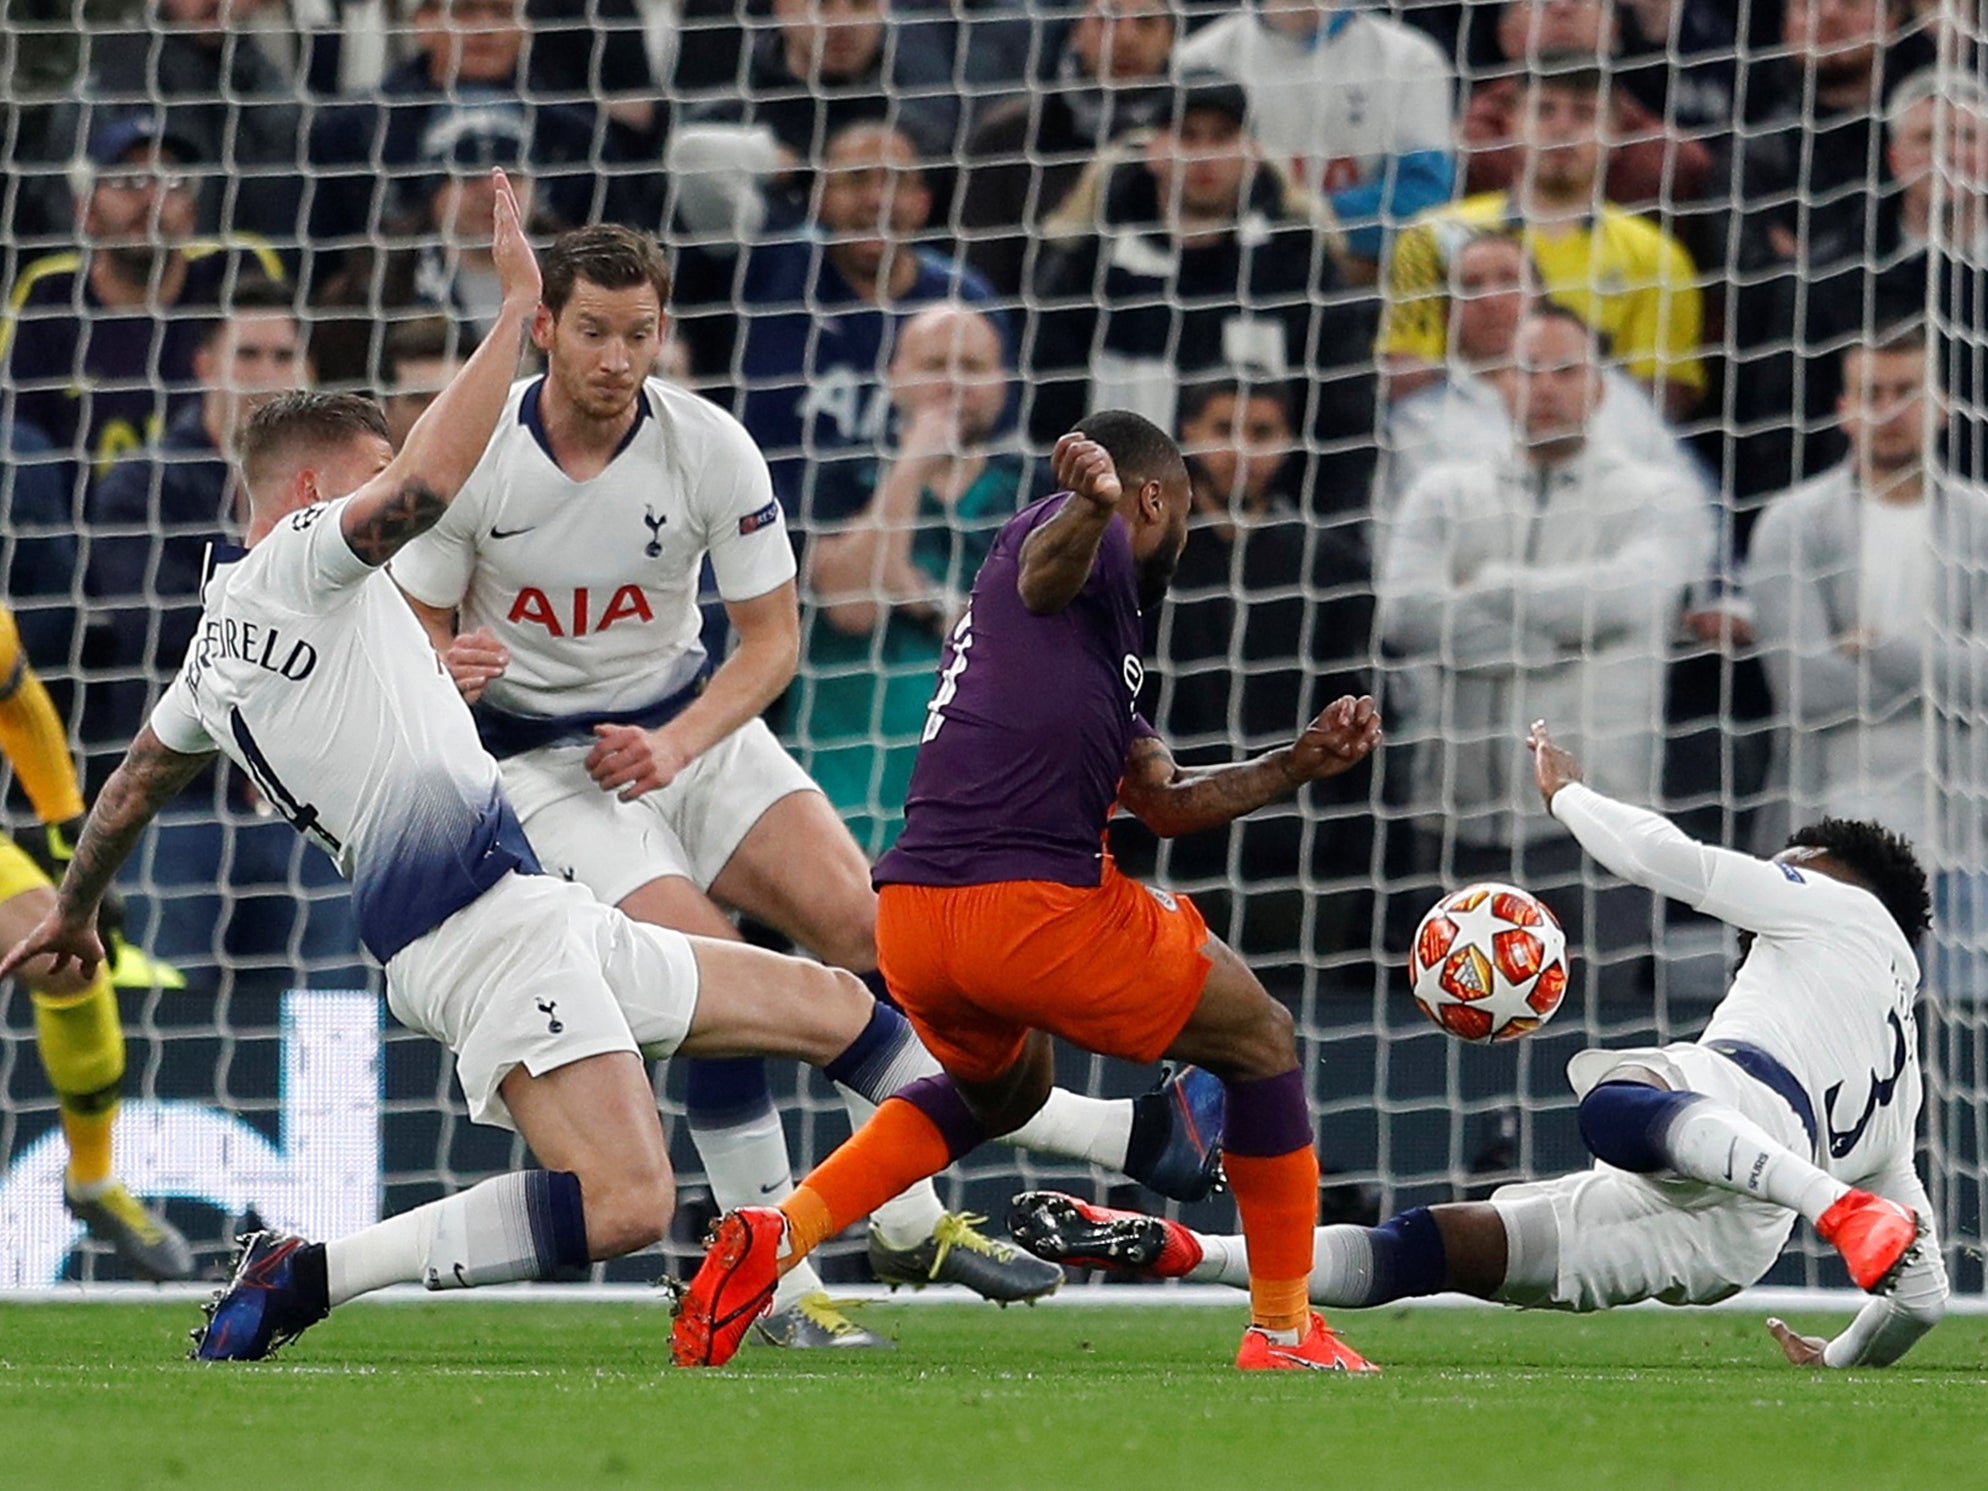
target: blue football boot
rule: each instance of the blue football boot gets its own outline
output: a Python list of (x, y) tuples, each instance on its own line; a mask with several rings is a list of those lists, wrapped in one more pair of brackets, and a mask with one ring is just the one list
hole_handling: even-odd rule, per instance
[(1219, 1079), (1197, 1067), (1185, 1064), (1168, 1074), (1153, 1091), (1136, 1098), (1133, 1137), (1124, 1173), (1161, 1195), (1180, 1202), (1202, 1201), (1222, 1185), (1221, 1143), (1225, 1113), (1225, 1090)]
[(240, 1238), (241, 1249), (227, 1287), (201, 1308), (209, 1323), (191, 1330), (194, 1347), (190, 1355), (194, 1360), (260, 1360), (268, 1357), (328, 1314), (323, 1248), (294, 1235), (263, 1229)]

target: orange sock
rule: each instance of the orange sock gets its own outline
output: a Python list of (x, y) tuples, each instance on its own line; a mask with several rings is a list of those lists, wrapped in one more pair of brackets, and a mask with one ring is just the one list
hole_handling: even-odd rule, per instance
[(1315, 1151), (1309, 1146), (1281, 1155), (1267, 1157), (1224, 1154), (1224, 1166), (1237, 1206), (1248, 1252), (1253, 1323), (1273, 1330), (1303, 1329), (1309, 1316), (1308, 1283), (1312, 1267), (1318, 1202), (1319, 1170)]
[(779, 1207), (788, 1219), (790, 1252), (780, 1260), (784, 1273), (822, 1242), (915, 1183), (944, 1170), (954, 1157), (948, 1141), (930, 1117), (913, 1103), (896, 1097), (886, 1100), (869, 1120), (815, 1169)]

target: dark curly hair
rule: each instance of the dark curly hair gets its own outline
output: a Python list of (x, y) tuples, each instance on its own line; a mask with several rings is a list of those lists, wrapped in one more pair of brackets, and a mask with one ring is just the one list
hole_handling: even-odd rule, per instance
[(1797, 830), (1787, 841), (1787, 847), (1817, 849), (1847, 869), (1863, 887), (1875, 894), (1900, 928), (1909, 943), (1916, 947), (1931, 925), (1931, 900), (1927, 877), (1908, 840), (1873, 821), (1826, 818)]

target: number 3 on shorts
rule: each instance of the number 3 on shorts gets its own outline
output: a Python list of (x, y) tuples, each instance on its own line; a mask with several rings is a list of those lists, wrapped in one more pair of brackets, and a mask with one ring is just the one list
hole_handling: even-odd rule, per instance
[(921, 743), (934, 739), (944, 723), (944, 708), (954, 698), (959, 680), (968, 663), (972, 639), (972, 613), (969, 605), (954, 625), (950, 638), (953, 649), (953, 658), (941, 674), (934, 695), (927, 706), (927, 717), (921, 737)]

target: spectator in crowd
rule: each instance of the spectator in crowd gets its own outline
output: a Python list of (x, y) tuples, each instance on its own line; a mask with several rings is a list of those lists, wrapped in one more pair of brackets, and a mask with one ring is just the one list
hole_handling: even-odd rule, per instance
[(382, 242), (357, 248), (316, 299), (320, 318), (311, 340), (321, 382), (328, 386), (378, 386), (383, 341), (399, 322), (441, 311), (456, 322), (465, 336), (478, 340), (494, 321), (500, 300), (490, 248), (496, 198), (491, 169), (504, 168), (535, 235), (554, 235), (561, 224), (536, 207), (528, 125), (523, 110), (507, 103), (488, 103), (435, 112), (422, 141), (418, 174), (406, 182), (418, 205), (411, 216), (385, 226)]
[(1172, 97), (1166, 122), (1139, 147), (1102, 157), (1044, 226), (1049, 238), (1036, 275), (1037, 332), (1031, 370), (1031, 433), (1044, 444), (1073, 427), (1087, 409), (1122, 406), (1173, 429), (1180, 381), (1228, 375), (1266, 384), (1287, 380), (1306, 390), (1300, 425), (1320, 452), (1303, 477), (1315, 511), (1364, 507), (1371, 470), (1373, 383), (1363, 351), (1368, 321), (1348, 290), (1331, 252), (1330, 219), (1319, 199), (1276, 166), (1261, 162), (1244, 126), (1251, 109), (1242, 86), (1207, 73), (1187, 80)]
[(1331, 203), (1352, 254), (1368, 262), (1381, 258), (1385, 233), (1425, 209), (1450, 200), (1454, 179), (1452, 148), (1452, 74), (1446, 59), (1425, 34), (1370, 10), (1327, 0), (1262, 0), (1218, 19), (1182, 42), (1176, 52), (1181, 70), (1214, 69), (1247, 88), (1254, 130), (1266, 154)]
[[(1392, 402), (1385, 415), (1380, 479), (1376, 485), (1376, 517), (1384, 519), (1397, 510), (1402, 497), (1432, 465), (1501, 457), (1509, 448), (1513, 433), (1505, 383), (1512, 374), (1515, 342), (1521, 321), (1540, 296), (1537, 275), (1520, 240), (1500, 227), (1474, 232), (1450, 258), (1450, 325), (1444, 369), (1436, 381)], [(1658, 411), (1647, 388), (1613, 365), (1599, 370), (1600, 395), (1587, 429), (1591, 440), (1670, 468), (1711, 496), (1708, 476)]]
[(950, 64), (918, 27), (892, 34), (887, 0), (773, 0), (774, 28), (765, 31), (751, 49), (742, 80), (727, 74), (713, 95), (699, 101), (694, 94), (667, 151), (667, 174), (674, 189), (686, 175), (749, 176), (760, 179), (771, 200), (773, 222), (783, 227), (806, 219), (811, 187), (804, 164), (823, 160), (830, 142), (858, 123), (886, 125), (910, 140), (922, 157), (948, 159), (954, 151), (960, 112)]
[(537, 175), (540, 204), (564, 222), (590, 222), (602, 217), (632, 218), (639, 193), (634, 179), (611, 169), (630, 157), (626, 138), (614, 127), (602, 126), (598, 148), (595, 105), (585, 99), (540, 103), (541, 86), (525, 72), (530, 31), (523, 0), (414, 0), (412, 19), (417, 51), (382, 82), (377, 101), (353, 103), (327, 110), (317, 118), (310, 143), (317, 173), (313, 231), (321, 251), (341, 252), (374, 242), (385, 224), (413, 209), (430, 174), (423, 166), (424, 143), (438, 119), (463, 106), (510, 104), (528, 122), (529, 142), (525, 153)]
[[(1470, 195), (1508, 190), (1517, 182), (1526, 154), (1519, 140), (1521, 77), (1542, 63), (1577, 59), (1597, 66), (1605, 64), (1615, 49), (1618, 11), (1606, 0), (1505, 0), (1495, 29), (1502, 63), (1478, 79), (1470, 89), (1460, 124), (1464, 191)], [(1703, 142), (1667, 132), (1663, 116), (1650, 113), (1629, 89), (1610, 85), (1605, 94), (1607, 154), (1604, 190), (1608, 200), (1635, 211), (1666, 208), (1701, 195), (1713, 157)]]
[(191, 368), (200, 393), (156, 439), (118, 461), (90, 492), (86, 505), (88, 548), (86, 590), (91, 602), (93, 682), (85, 711), (85, 738), (111, 744), (135, 737), (159, 691), (178, 668), (196, 629), (201, 607), (200, 586), (209, 544), (236, 541), (244, 516), (237, 512), (233, 462), (236, 431), (270, 397), (306, 386), (309, 372), (289, 289), (263, 280), (238, 287), (227, 316), (208, 318)]
[(962, 612), (973, 577), (1000, 527), (1021, 505), (1025, 467), (1019, 454), (994, 442), (1009, 395), (1010, 376), (1000, 332), (985, 314), (968, 306), (929, 306), (903, 324), (886, 380), (897, 415), (898, 442), (893, 460), (862, 463), (869, 491), (851, 483), (858, 505), (835, 512), (818, 504), (804, 570), (813, 605), (792, 728), (798, 761), (820, 785), (872, 858), (894, 843), (944, 636)]
[(1736, 490), (1744, 496), (1775, 492), (1803, 478), (1805, 449), (1791, 427), (1805, 412), (1826, 416), (1831, 390), (1825, 386), (1812, 398), (1795, 384), (1805, 373), (1795, 365), (1794, 324), (1784, 319), (1790, 302), (1800, 302), (1811, 275), (1847, 244), (1864, 260), (1867, 205), (1890, 190), (1884, 137), (1887, 95), (1924, 52), (1925, 38), (1902, 32), (1908, 14), (1898, 0), (1787, 0), (1781, 23), (1785, 56), (1755, 64), (1746, 81), (1752, 116), (1734, 135), (1723, 171), (1729, 195), (1721, 255), (1732, 268), (1728, 305), (1730, 409), (1737, 431), (1731, 455)]
[(552, 101), (587, 100), (600, 106), (623, 137), (631, 158), (652, 159), (665, 125), (662, 83), (672, 76), (679, 37), (681, 5), (672, 0), (526, 0), (532, 32), (528, 70), (533, 94)]
[(71, 98), (56, 109), (48, 128), (46, 154), (65, 163), (75, 156), (92, 123), (108, 111), (154, 108), (162, 111), (169, 133), (187, 142), (202, 164), (196, 214), (198, 230), (209, 234), (234, 230), (253, 232), (286, 246), (295, 244), (302, 230), (303, 179), (297, 169), (306, 135), (303, 113), (289, 75), (238, 21), (239, 0), (148, 0), (143, 25), (91, 31), (87, 39), (88, 72)]
[(87, 170), (79, 173), (77, 209), (82, 249), (35, 258), (22, 269), (10, 292), (7, 319), (0, 326), (0, 366), (12, 418), (35, 426), (84, 471), (97, 474), (159, 434), (173, 415), (199, 398), (192, 362), (213, 311), (226, 309), (238, 284), (249, 277), (283, 278), (283, 266), (265, 243), (247, 238), (217, 240), (195, 237), (193, 165), (199, 160), (195, 146), (170, 133), (156, 114), (119, 117), (101, 127), (91, 142)]
[[(1797, 419), (1753, 434), (1746, 445), (1757, 478), (1776, 472), (1795, 477), (1821, 470), (1841, 456), (1840, 437), (1832, 417), (1841, 392), (1839, 350), (1861, 341), (1870, 329), (1923, 315), (1937, 259), (1939, 307), (1947, 324), (1982, 336), (1981, 269), (1988, 264), (1988, 87), (1977, 77), (1925, 69), (1896, 87), (1886, 110), (1886, 162), (1890, 183), (1884, 194), (1867, 200), (1858, 222), (1823, 237), (1812, 252), (1813, 279), (1783, 278), (1770, 323), (1794, 335), (1755, 362), (1750, 408), (1796, 411)], [(1934, 356), (1954, 377), (1947, 391), (1961, 409), (1979, 411), (1980, 388), (1972, 355), (1950, 356), (1943, 347)], [(1978, 477), (1984, 474), (1977, 421), (1963, 421), (1950, 428), (1949, 467)]]
[(1522, 88), (1525, 162), (1514, 189), (1475, 196), (1426, 214), (1396, 239), (1387, 276), (1388, 303), (1379, 345), (1392, 397), (1399, 398), (1439, 377), (1450, 330), (1449, 264), (1452, 255), (1476, 230), (1504, 226), (1515, 234), (1539, 272), (1544, 292), (1601, 333), (1612, 357), (1646, 385), (1670, 419), (1686, 415), (1702, 394), (1706, 375), (1698, 357), (1704, 310), (1689, 256), (1669, 234), (1601, 197), (1601, 77), (1593, 67), (1573, 67), (1535, 73)]
[(1649, 945), (1653, 907), (1647, 893), (1613, 883), (1584, 900), (1581, 853), (1538, 812), (1529, 770), (1512, 744), (1526, 723), (1541, 717), (1564, 721), (1598, 790), (1645, 802), (1658, 797), (1665, 661), (1686, 586), (1703, 575), (1711, 558), (1712, 528), (1700, 495), (1673, 471), (1587, 438), (1601, 394), (1593, 332), (1569, 309), (1541, 301), (1521, 325), (1508, 389), (1515, 441), (1502, 458), (1434, 467), (1406, 494), (1378, 566), (1379, 636), (1403, 665), (1433, 675), (1436, 695), (1413, 725), (1391, 730), (1398, 758), (1407, 745), (1420, 870), (1451, 884), (1487, 878), (1516, 881), (1542, 893), (1567, 924), (1571, 947), (1587, 951), (1586, 966)]
[(769, 458), (776, 493), (792, 519), (805, 528), (817, 504), (830, 513), (851, 510), (846, 490), (886, 437), (893, 403), (884, 384), (894, 334), (904, 319), (937, 301), (989, 301), (986, 283), (965, 265), (916, 244), (932, 210), (932, 195), (912, 139), (885, 124), (857, 122), (834, 135), (815, 177), (812, 221), (804, 235), (766, 235), (770, 206), (755, 181), (719, 175), (688, 178), (678, 184), (679, 223), (700, 241), (680, 255), (673, 305), (699, 373), (736, 380), (734, 409)]
[[(1179, 440), (1188, 462), (1192, 493), (1191, 528), (1164, 609), (1148, 617), (1150, 667), (1142, 694), (1142, 709), (1173, 746), (1183, 765), (1224, 762), (1272, 748), (1333, 697), (1366, 692), (1373, 609), (1367, 556), (1348, 527), (1321, 528), (1307, 521), (1297, 491), (1299, 430), (1288, 387), (1223, 378), (1187, 385), (1180, 400)], [(1363, 767), (1283, 807), (1264, 810), (1224, 831), (1171, 840), (1164, 849), (1168, 883), (1192, 884), (1203, 910), (1215, 916), (1228, 887), (1240, 880), (1250, 885), (1246, 917), (1240, 901), (1231, 908), (1232, 928), (1253, 953), (1298, 962), (1306, 912), (1296, 879), (1305, 871), (1346, 890), (1318, 902), (1318, 947), (1335, 950), (1366, 943), (1369, 909), (1354, 887), (1370, 874), (1371, 825), (1364, 811), (1372, 775)]]
[(1747, 82), (1752, 119), (1733, 137), (1728, 168), (1734, 218), (1728, 251), (1733, 267), (1745, 272), (1808, 263), (1811, 248), (1824, 234), (1853, 225), (1861, 215), (1863, 199), (1884, 187), (1883, 105), (1890, 87), (1911, 71), (1926, 47), (1923, 37), (1900, 38), (1904, 7), (1896, 0), (1786, 0), (1782, 15), (1783, 56), (1756, 63)]
[[(1747, 571), (1761, 649), (1782, 731), (1781, 761), (1797, 822), (1823, 815), (1878, 819), (1939, 860), (1948, 825), (1927, 817), (1936, 789), (1953, 785), (1943, 773), (1968, 770), (1971, 737), (1988, 699), (1980, 636), (1988, 624), (1988, 493), (1940, 473), (1926, 458), (1927, 347), (1919, 327), (1911, 325), (1866, 334), (1844, 353), (1836, 419), (1850, 453), (1841, 465), (1772, 499), (1754, 530)], [(1981, 783), (1968, 779), (1957, 797), (1978, 815)], [(1942, 709), (1930, 718), (1924, 689), (1930, 679)], [(1979, 824), (1953, 848), (1979, 849)]]
[(1003, 296), (1016, 296), (1031, 278), (1041, 222), (1060, 205), (1091, 160), (1126, 133), (1153, 125), (1167, 106), (1166, 87), (1178, 16), (1170, 0), (1089, 0), (1032, 93), (989, 110), (972, 134), (961, 176), (959, 206), (964, 258)]
[(1734, 118), (1739, 74), (1740, 40), (1733, 7), (1725, 0), (1626, 0), (1616, 8), (1618, 33), (1614, 79), (1650, 118), (1664, 122), (1681, 137), (1717, 149), (1724, 146)]
[(380, 400), (394, 450), (400, 449), (413, 425), (473, 352), (478, 340), (448, 316), (430, 315), (397, 324), (385, 339)]

